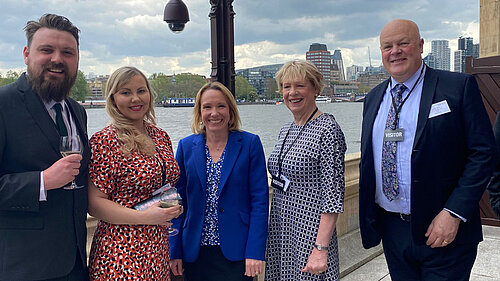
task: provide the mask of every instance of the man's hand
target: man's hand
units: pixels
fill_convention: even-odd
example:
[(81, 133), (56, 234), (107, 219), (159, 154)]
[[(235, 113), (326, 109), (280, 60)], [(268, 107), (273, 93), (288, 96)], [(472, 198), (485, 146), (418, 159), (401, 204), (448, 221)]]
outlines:
[(453, 217), (447, 210), (442, 210), (433, 220), (430, 225), (425, 235), (428, 239), (426, 243), (428, 245), (432, 248), (440, 247), (444, 247), (451, 243), (455, 239), (460, 223), (460, 219)]
[(60, 188), (64, 186), (73, 180), (79, 174), (80, 162), (82, 160), (82, 156), (79, 154), (74, 154), (62, 158), (57, 161), (50, 167), (43, 171), (44, 185), (45, 190), (48, 190)]

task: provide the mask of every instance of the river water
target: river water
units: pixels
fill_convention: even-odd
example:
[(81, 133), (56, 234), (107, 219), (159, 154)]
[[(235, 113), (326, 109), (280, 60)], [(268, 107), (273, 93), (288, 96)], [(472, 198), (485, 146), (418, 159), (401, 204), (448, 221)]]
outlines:
[[(240, 115), (243, 130), (259, 135), (263, 144), (266, 159), (272, 151), (277, 140), (277, 136), (282, 125), (287, 122), (293, 120), (293, 116), (284, 104), (276, 105), (239, 105), (238, 108)], [(340, 125), (344, 133), (347, 145), (347, 153), (359, 152), (360, 148), (361, 123), (362, 119), (362, 110), (363, 104), (359, 102), (342, 102), (338, 103), (317, 103), (318, 107), (321, 111), (333, 114)], [(179, 140), (191, 134), (190, 124), (193, 108), (171, 108), (155, 107), (158, 126), (167, 131), (171, 139), (175, 151)], [(109, 123), (109, 119), (104, 108), (95, 108), (93, 109), (87, 109), (88, 119), (88, 130), (89, 136), (101, 129)]]

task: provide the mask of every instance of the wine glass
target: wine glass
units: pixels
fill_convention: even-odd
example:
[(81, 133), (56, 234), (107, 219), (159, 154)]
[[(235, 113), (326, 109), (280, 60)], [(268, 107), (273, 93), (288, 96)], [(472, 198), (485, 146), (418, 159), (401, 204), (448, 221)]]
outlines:
[[(175, 187), (171, 187), (166, 190), (163, 191), (161, 196), (160, 205), (163, 208), (168, 208), (178, 206), (182, 204), (182, 199), (180, 195)], [(170, 227), (167, 230), (170, 236), (174, 236), (178, 234), (180, 230)]]
[[(62, 156), (65, 157), (74, 154), (81, 154), (83, 147), (82, 143), (79, 137), (77, 136), (62, 136), (60, 140), (60, 151)], [(63, 189), (70, 190), (76, 189), (83, 188), (83, 186), (77, 186), (74, 180), (71, 183), (71, 185), (63, 187)]]

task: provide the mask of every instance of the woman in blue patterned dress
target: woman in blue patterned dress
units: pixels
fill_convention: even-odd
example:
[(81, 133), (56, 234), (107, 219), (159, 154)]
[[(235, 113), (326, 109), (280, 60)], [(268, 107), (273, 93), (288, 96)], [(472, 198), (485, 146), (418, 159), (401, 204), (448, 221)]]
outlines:
[(332, 115), (320, 112), (316, 106), (315, 99), (323, 89), (324, 78), (314, 65), (305, 61), (292, 61), (285, 64), (276, 75), (279, 89), (283, 96), (284, 102), (293, 115), (293, 121), (285, 124), (280, 131), (277, 143), (268, 160), (268, 168), (272, 178), (273, 193), (270, 214), (266, 269), (266, 281), (310, 280), (339, 280), (337, 239), (335, 227), (338, 215), (343, 210), (344, 188), (344, 157), (346, 146), (343, 133)]
[(193, 112), (192, 129), (194, 134), (183, 139), (179, 143), (176, 155), (180, 168), (180, 178), (176, 186), (183, 199), (184, 213), (173, 222), (175, 228), (179, 229), (179, 234), (170, 238), (170, 264), (174, 275), (184, 275), (185, 281), (208, 280), (220, 280), (231, 281), (248, 280), (262, 272), (267, 234), (268, 206), (269, 196), (263, 148), (258, 136), (239, 130), (240, 120), (234, 97), (228, 89), (218, 82), (205, 84), (198, 92)]

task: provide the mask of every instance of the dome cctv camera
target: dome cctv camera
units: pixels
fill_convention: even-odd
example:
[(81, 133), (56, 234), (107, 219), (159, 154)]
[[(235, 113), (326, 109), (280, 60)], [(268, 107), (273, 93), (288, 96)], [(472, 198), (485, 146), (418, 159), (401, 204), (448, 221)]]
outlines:
[(168, 23), (168, 26), (172, 32), (177, 33), (175, 34), (182, 32), (185, 26), (185, 23), (176, 22), (174, 23)]
[(184, 29), (185, 25), (189, 20), (189, 15), (187, 7), (181, 0), (170, 0), (165, 7), (164, 12), (164, 21), (167, 22), (170, 30), (175, 33), (180, 33)]

